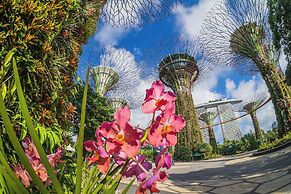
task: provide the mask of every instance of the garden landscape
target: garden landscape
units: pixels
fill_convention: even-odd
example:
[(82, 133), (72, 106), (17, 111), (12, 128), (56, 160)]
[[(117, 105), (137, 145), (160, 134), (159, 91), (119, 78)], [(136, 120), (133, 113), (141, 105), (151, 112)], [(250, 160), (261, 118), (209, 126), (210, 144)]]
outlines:
[(0, 193), (46, 193), (105, 194), (190, 193), (223, 193), (291, 193), (291, 2), (286, 0), (54, 0), (1, 0), (0, 6)]

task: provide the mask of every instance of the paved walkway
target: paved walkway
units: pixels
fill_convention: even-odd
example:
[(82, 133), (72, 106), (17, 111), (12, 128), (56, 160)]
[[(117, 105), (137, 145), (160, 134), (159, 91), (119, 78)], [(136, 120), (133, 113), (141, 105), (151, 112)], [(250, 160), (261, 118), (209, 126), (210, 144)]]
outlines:
[[(161, 194), (167, 194), (180, 193), (184, 194), (207, 193), (212, 194), (217, 193), (226, 194), (255, 193), (253, 194), (262, 193), (262, 194), (269, 193), (278, 193), (291, 194), (291, 147), (270, 154), (256, 157), (252, 157), (248, 154), (237, 157), (227, 157), (213, 160), (184, 163), (178, 163), (169, 170), (170, 177), (168, 181), (158, 185), (158, 188), (162, 191)], [(134, 187), (127, 193), (134, 194)], [(129, 181), (128, 180), (121, 181), (125, 184)]]

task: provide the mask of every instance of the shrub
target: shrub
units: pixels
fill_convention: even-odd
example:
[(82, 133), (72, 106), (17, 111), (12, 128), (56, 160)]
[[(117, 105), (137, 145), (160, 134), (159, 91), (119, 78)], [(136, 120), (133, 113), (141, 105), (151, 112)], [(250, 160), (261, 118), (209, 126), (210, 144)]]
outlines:
[(152, 147), (151, 146), (147, 146), (142, 148), (141, 149), (139, 153), (139, 154), (147, 156), (147, 160), (152, 161), (154, 161), (154, 158), (155, 154)]
[(210, 158), (211, 154), (212, 156), (212, 148), (210, 144), (206, 143), (195, 143), (194, 146), (193, 151), (194, 153), (198, 153), (203, 154), (203, 157), (207, 159)]
[(192, 160), (192, 152), (191, 148), (184, 146), (179, 146), (175, 148), (175, 151), (174, 158), (176, 161), (180, 161), (187, 162)]
[(264, 142), (260, 145), (259, 150), (260, 151), (271, 149), (286, 143), (289, 142), (291, 142), (291, 132), (288, 133), (280, 139), (276, 139), (275, 141), (271, 142)]
[(219, 153), (222, 155), (230, 155), (237, 154), (239, 152), (240, 148), (239, 149), (238, 141), (226, 141), (221, 145), (219, 145)]

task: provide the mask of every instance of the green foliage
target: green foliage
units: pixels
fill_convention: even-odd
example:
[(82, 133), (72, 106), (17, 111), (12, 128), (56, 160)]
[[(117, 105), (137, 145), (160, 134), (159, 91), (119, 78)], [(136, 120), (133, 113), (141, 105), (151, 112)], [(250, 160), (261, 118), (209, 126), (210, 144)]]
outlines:
[(198, 153), (203, 154), (203, 158), (207, 159), (211, 157), (212, 153), (212, 148), (210, 144), (206, 143), (195, 143), (193, 148), (193, 152), (196, 153)]
[[(26, 169), (33, 181), (33, 185), (29, 188), (25, 188), (14, 173), (6, 158), (5, 151), (4, 153), (2, 139), (0, 139), (0, 190), (10, 193), (25, 193), (37, 191), (43, 193), (64, 193), (63, 189), (65, 189), (66, 193), (70, 193), (75, 189), (75, 193), (80, 194), (83, 187), (87, 189), (84, 193), (90, 192), (95, 193), (101, 192), (110, 194), (114, 192), (118, 186), (123, 173), (127, 167), (128, 161), (123, 165), (113, 168), (113, 163), (107, 175), (103, 176), (98, 171), (96, 167), (90, 169), (87, 163), (83, 163), (83, 142), (85, 123), (86, 100), (88, 85), (88, 80), (89, 70), (88, 70), (82, 105), (80, 129), (77, 146), (77, 165), (75, 160), (71, 160), (73, 155), (71, 155), (59, 169), (58, 178), (48, 160), (47, 156), (35, 129), (26, 104), (21, 86), (15, 62), (13, 65), (15, 80), (16, 80), (17, 90), (21, 112), (27, 124), (28, 132), (34, 143), (36, 149), (40, 156), (42, 165), (43, 163), (52, 183), (52, 186), (46, 187), (40, 179), (36, 171), (32, 166), (25, 153), (13, 128), (13, 126), (7, 112), (2, 96), (0, 96), (0, 113), (2, 118), (10, 140), (19, 158), (17, 159)], [(82, 181), (82, 176), (85, 176), (89, 175), (90, 178)], [(125, 188), (124, 192), (129, 189), (130, 186)], [(64, 180), (61, 182), (58, 180)]]
[(269, 21), (273, 34), (274, 43), (277, 49), (283, 48), (288, 63), (287, 67), (286, 72), (287, 81), (288, 85), (291, 85), (291, 7), (290, 0), (268, 0), (268, 2), (270, 13)]
[(222, 155), (231, 155), (239, 153), (240, 147), (238, 141), (225, 141), (224, 143), (218, 146), (219, 152)]
[(154, 159), (155, 153), (152, 147), (151, 146), (147, 146), (142, 148), (141, 149), (139, 153), (139, 154), (146, 155), (148, 160), (151, 161), (155, 162), (154, 161)]
[(271, 149), (286, 143), (289, 142), (291, 142), (291, 132), (288, 133), (281, 138), (279, 139), (276, 138), (275, 140), (271, 141), (266, 141), (265, 139), (264, 143), (263, 141), (259, 148), (259, 152), (260, 151)]
[[(41, 0), (3, 0), (0, 4), (0, 87), (7, 111), (12, 121), (18, 137), (23, 138), (26, 133), (26, 124), (20, 113), (16, 98), (16, 89), (13, 77), (11, 58), (14, 57), (17, 64), (22, 87), (25, 94), (25, 99), (29, 107), (29, 111), (38, 130), (39, 136), (42, 138), (44, 145), (50, 149), (60, 143), (62, 132), (71, 129), (72, 117), (68, 108), (71, 103), (68, 100), (68, 96), (76, 93), (73, 82), (78, 63), (78, 57), (81, 51), (81, 47), (95, 30), (99, 13), (101, 8), (105, 2), (100, 1), (83, 0), (85, 1), (71, 0), (45, 1)], [(0, 117), (0, 129), (4, 129), (1, 133), (3, 139), (8, 142), (8, 138)]]
[[(90, 87), (89, 86), (87, 96), (86, 110), (85, 126), (86, 124), (85, 134), (84, 136), (85, 140), (94, 139), (95, 139), (95, 132), (97, 127), (101, 125), (104, 121), (108, 121), (112, 120), (112, 116), (114, 112), (110, 107), (107, 102), (107, 100), (103, 97), (100, 96)], [(82, 84), (78, 83), (77, 85), (76, 83), (77, 92), (76, 96), (71, 97), (75, 104), (77, 113), (74, 117), (74, 121), (73, 130), (74, 133), (77, 133), (78, 131), (81, 113), (82, 95), (82, 91), (84, 90), (84, 86)]]
[(258, 140), (256, 139), (254, 134), (250, 133), (249, 133), (245, 135), (244, 136), (240, 141), (238, 141), (239, 150), (242, 152), (249, 151), (250, 151), (258, 149), (258, 148), (260, 144), (260, 140)]
[(175, 146), (175, 150), (174, 159), (176, 161), (181, 161), (185, 162), (192, 161), (192, 152), (191, 148), (184, 146), (177, 146), (176, 148)]

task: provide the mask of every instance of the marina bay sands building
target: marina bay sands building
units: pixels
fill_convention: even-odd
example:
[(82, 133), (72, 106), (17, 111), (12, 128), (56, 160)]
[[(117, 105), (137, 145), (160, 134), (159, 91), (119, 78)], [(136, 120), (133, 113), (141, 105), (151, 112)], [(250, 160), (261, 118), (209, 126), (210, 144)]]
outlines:
[[(242, 134), (238, 123), (237, 120), (232, 121), (231, 120), (235, 118), (236, 117), (233, 108), (233, 104), (236, 104), (242, 102), (242, 100), (234, 99), (224, 100), (226, 99), (218, 99), (220, 100), (211, 101), (207, 103), (196, 105), (196, 110), (198, 111), (202, 109), (211, 109), (216, 108), (217, 110), (219, 120), (221, 124), (220, 125), (222, 132), (224, 141), (229, 140), (239, 140), (242, 138)], [(207, 135), (206, 131), (204, 130), (203, 136)], [(203, 139), (207, 139), (207, 137), (203, 137)], [(226, 122), (226, 121), (230, 121), (232, 122)]]

